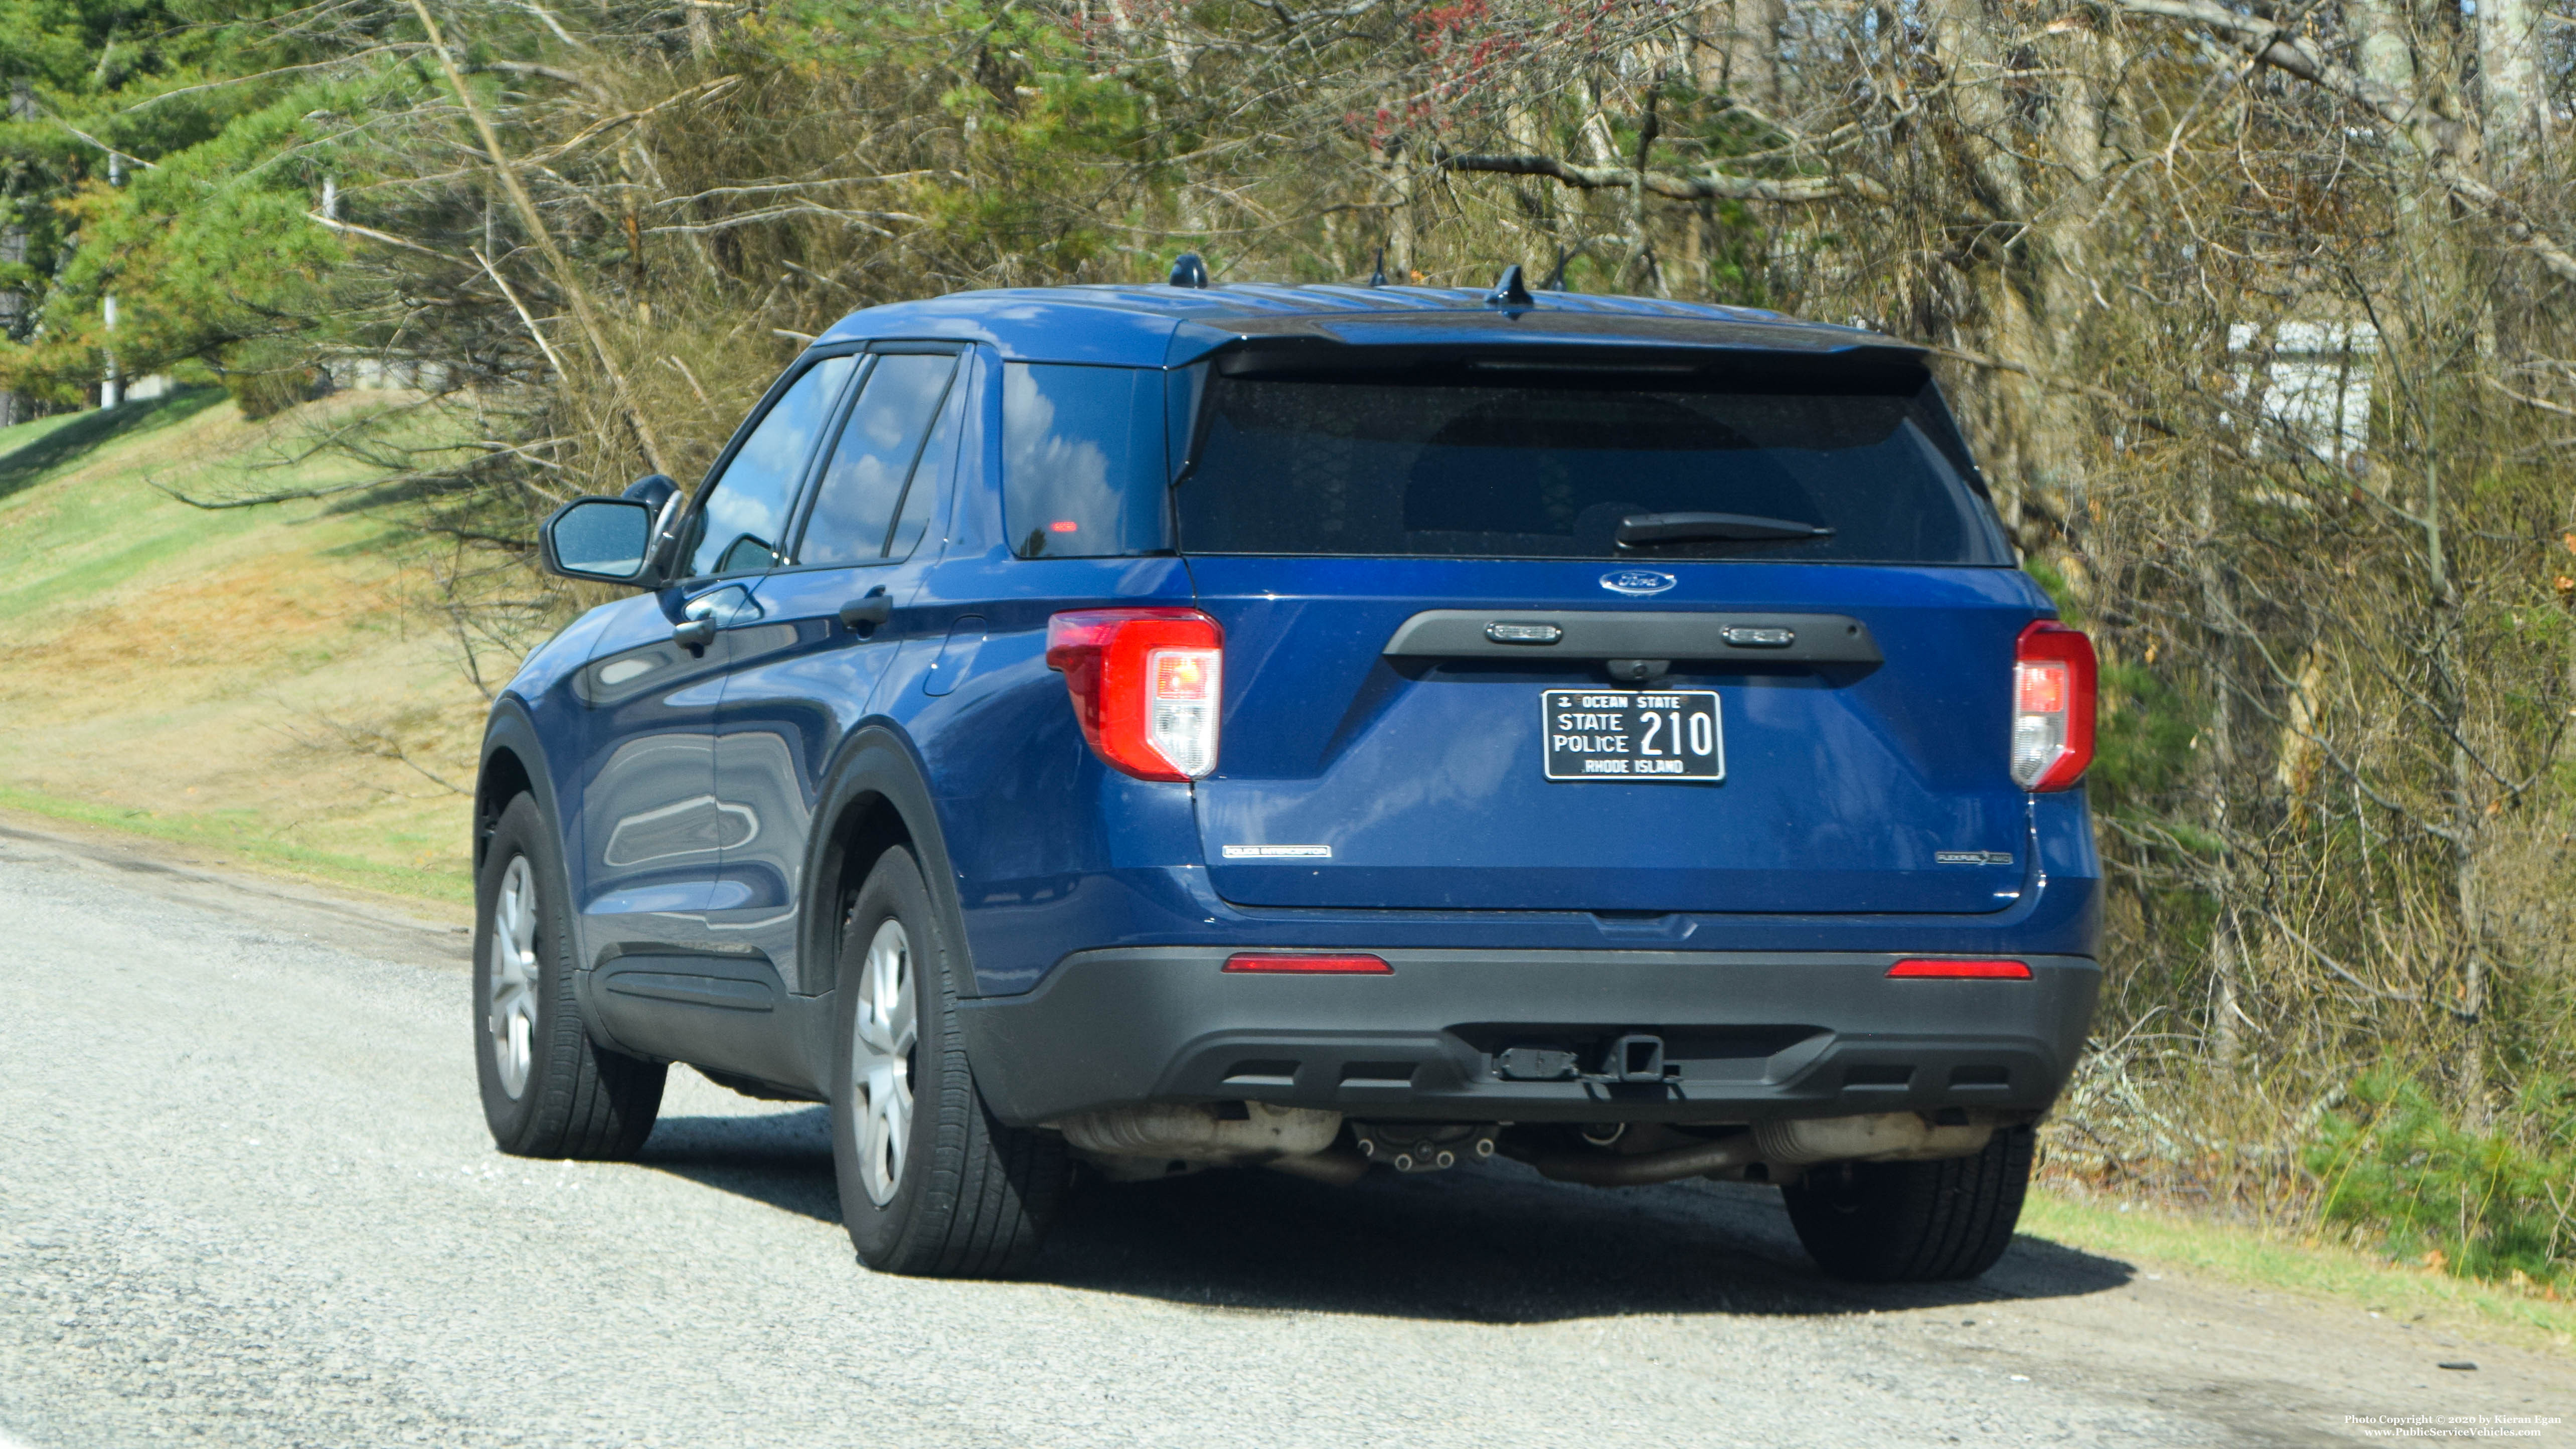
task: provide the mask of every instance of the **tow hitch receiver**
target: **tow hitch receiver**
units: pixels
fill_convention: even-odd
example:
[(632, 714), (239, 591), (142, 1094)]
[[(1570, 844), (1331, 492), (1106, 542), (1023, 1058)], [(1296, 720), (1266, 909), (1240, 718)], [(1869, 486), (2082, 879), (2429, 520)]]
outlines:
[(1660, 1082), (1665, 1078), (1664, 1043), (1660, 1036), (1633, 1032), (1615, 1039), (1610, 1046), (1603, 1075), (1611, 1080), (1622, 1082)]
[(1561, 1081), (1574, 1080), (1617, 1083), (1661, 1083), (1669, 1076), (1662, 1037), (1647, 1033), (1627, 1033), (1613, 1039), (1602, 1053), (1600, 1071), (1584, 1071), (1577, 1051), (1558, 1047), (1527, 1045), (1507, 1048), (1494, 1054), (1492, 1070), (1496, 1078), (1509, 1081)]

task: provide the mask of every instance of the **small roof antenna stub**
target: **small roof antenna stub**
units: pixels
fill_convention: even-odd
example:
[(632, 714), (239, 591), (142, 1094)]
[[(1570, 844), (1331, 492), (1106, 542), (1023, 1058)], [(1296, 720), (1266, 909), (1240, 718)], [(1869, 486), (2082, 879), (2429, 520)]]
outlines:
[(1521, 266), (1513, 264), (1507, 266), (1493, 289), (1484, 300), (1491, 306), (1506, 309), (1532, 308), (1536, 303), (1524, 280)]
[(1204, 289), (1210, 286), (1210, 276), (1205, 262), (1198, 254), (1186, 252), (1175, 258), (1168, 279), (1168, 284), (1177, 287)]
[(1388, 284), (1384, 269), (1385, 248), (1382, 244), (1376, 252), (1372, 273), (1367, 284), (1370, 288), (1382, 288)]

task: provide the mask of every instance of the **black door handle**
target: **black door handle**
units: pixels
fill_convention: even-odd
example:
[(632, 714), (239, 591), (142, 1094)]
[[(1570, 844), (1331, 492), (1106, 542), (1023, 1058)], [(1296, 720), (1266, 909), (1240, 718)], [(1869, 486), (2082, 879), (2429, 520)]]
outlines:
[(687, 619), (676, 626), (673, 632), (674, 641), (693, 650), (701, 649), (712, 642), (717, 632), (717, 625), (712, 618), (699, 617)]
[(891, 599), (880, 585), (861, 598), (844, 604), (837, 613), (844, 626), (862, 634), (887, 622), (891, 615)]

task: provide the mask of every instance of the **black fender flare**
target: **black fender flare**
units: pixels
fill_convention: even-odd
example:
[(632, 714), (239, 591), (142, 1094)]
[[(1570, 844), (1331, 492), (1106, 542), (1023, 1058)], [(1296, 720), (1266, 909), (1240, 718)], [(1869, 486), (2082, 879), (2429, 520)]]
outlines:
[[(516, 759), (518, 774), (555, 838), (569, 876), (571, 852), (580, 846), (565, 834), (564, 820), (540, 734), (524, 700), (505, 692), (493, 704), (480, 754), (475, 795), (473, 858), (478, 931), (480, 927), (480, 882), (485, 850), (494, 823), (513, 792), (494, 790), (494, 758), (506, 750)], [(593, 1041), (616, 1050), (625, 1050), (606, 1029), (592, 999), (592, 969), (580, 931), (581, 914), (576, 902), (566, 901), (575, 934), (574, 998), (585, 1030)]]
[(818, 797), (803, 872), (804, 919), (800, 924), (799, 961), (817, 963), (830, 962), (837, 987), (839, 885), (852, 863), (845, 859), (844, 823), (872, 800), (880, 800), (894, 812), (920, 861), (929, 890), (948, 927), (958, 971), (957, 990), (963, 998), (978, 994), (955, 874), (924, 765), (911, 739), (890, 723), (874, 719), (849, 733)]
[[(493, 820), (507, 804), (508, 793), (494, 791), (495, 780), (517, 773), (548, 821), (560, 832), (563, 818), (555, 793), (550, 766), (538, 731), (524, 701), (506, 692), (493, 703), (478, 759), (472, 863), (478, 881)], [(496, 775), (493, 759), (506, 751), (517, 761), (517, 770)]]

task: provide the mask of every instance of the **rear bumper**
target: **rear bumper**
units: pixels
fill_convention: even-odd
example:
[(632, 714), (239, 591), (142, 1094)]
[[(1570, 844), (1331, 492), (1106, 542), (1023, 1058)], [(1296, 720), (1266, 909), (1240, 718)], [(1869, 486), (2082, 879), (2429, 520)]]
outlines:
[[(2019, 955), (2034, 971), (2031, 981), (1887, 980), (1895, 954), (1612, 951), (1383, 950), (1393, 975), (1314, 977), (1222, 973), (1226, 947), (1102, 950), (1068, 957), (1029, 994), (958, 1003), (975, 1077), (998, 1116), (1023, 1126), (1120, 1103), (1250, 1099), (1391, 1120), (1752, 1122), (1771, 1119), (1965, 1107), (2037, 1112), (2055, 1100), (2086, 1037), (2100, 976), (2092, 959)], [(1597, 1071), (1610, 1040), (1630, 1031), (1662, 1036), (1670, 1072), (1660, 1083), (1506, 1079), (1496, 1055), (1513, 1046), (1573, 1050), (1583, 1071)]]

